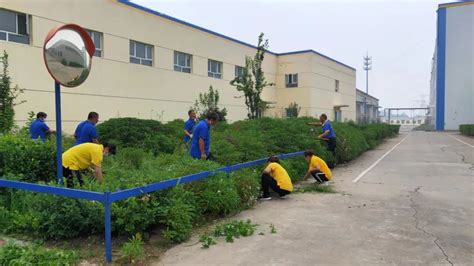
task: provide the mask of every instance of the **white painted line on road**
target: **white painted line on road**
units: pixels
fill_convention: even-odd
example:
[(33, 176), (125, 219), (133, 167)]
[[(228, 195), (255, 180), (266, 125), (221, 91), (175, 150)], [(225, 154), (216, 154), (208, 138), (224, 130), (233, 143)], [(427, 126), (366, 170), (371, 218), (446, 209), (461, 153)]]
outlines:
[(472, 148), (474, 148), (474, 145), (468, 144), (470, 143), (465, 142), (454, 136), (450, 134), (446, 134), (449, 136), (460, 142), (469, 146)]
[(404, 138), (401, 141), (395, 145), (381, 157), (365, 170), (356, 177), (352, 182), (355, 183), (357, 182), (366, 174), (372, 169), (381, 161), (390, 153), (399, 145), (406, 139), (411, 135), (409, 134)]

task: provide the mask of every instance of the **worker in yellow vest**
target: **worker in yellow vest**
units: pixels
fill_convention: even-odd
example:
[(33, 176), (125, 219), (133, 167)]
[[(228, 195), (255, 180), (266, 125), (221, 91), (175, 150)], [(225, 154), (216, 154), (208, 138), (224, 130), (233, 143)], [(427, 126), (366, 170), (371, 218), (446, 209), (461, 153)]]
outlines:
[(308, 179), (311, 175), (315, 179), (317, 183), (324, 184), (328, 184), (325, 182), (332, 180), (332, 175), (331, 171), (325, 161), (314, 154), (313, 151), (305, 151), (304, 153), (304, 157), (305, 159), (309, 164), (308, 170), (306, 174), (304, 180)]
[(271, 200), (269, 189), (270, 188), (279, 194), (280, 198), (286, 198), (288, 194), (292, 193), (293, 187), (292, 182), (290, 177), (287, 172), (280, 164), (278, 157), (273, 156), (268, 159), (269, 164), (267, 166), (264, 170), (261, 177), (261, 182), (263, 194), (261, 200), (265, 201), (267, 200)]
[(100, 144), (92, 143), (82, 143), (71, 148), (62, 154), (63, 175), (66, 179), (67, 187), (72, 188), (73, 186), (73, 178), (76, 177), (81, 187), (83, 186), (83, 182), (80, 171), (93, 167), (94, 169), (94, 175), (98, 182), (102, 183), (103, 179), (102, 174), (102, 169), (101, 165), (103, 160), (103, 156), (106, 156), (110, 154), (116, 154), (116, 145), (105, 143)]

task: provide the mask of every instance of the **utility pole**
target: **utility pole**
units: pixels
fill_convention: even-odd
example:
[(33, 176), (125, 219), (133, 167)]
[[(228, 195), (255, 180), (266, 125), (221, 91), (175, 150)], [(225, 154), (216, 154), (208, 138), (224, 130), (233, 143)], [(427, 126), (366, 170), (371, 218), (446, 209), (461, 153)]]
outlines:
[(369, 57), (368, 52), (367, 52), (366, 56), (363, 57), (364, 63), (363, 61), (364, 66), (363, 67), (366, 72), (366, 95), (364, 103), (364, 119), (367, 124), (369, 121), (368, 111), (367, 104), (367, 97), (369, 93), (368, 90), (368, 84), (369, 82), (368, 77), (368, 73), (372, 68), (372, 59), (373, 58)]

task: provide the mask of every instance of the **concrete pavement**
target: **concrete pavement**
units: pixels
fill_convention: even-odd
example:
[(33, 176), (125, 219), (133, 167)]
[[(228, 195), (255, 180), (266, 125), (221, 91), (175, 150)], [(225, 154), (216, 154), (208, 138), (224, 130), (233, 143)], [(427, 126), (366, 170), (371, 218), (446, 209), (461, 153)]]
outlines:
[[(339, 166), (334, 172), (335, 178), (334, 186), (338, 193), (332, 194), (292, 194), (289, 199), (264, 202), (253, 209), (243, 212), (232, 219), (250, 219), (260, 225), (255, 235), (239, 239), (232, 243), (222, 241), (208, 249), (201, 249), (200, 244), (191, 245), (197, 241), (197, 235), (186, 243), (170, 249), (157, 264), (162, 265), (313, 265), (317, 264), (348, 265), (400, 264), (407, 265), (474, 265), (474, 150), (470, 145), (474, 145), (474, 140), (451, 133), (423, 132), (404, 132), (399, 136), (390, 140), (346, 165)], [(355, 178), (395, 145), (408, 135), (405, 140), (355, 183)], [(277, 234), (270, 234), (269, 224), (275, 224)], [(263, 236), (257, 232), (265, 232)]]

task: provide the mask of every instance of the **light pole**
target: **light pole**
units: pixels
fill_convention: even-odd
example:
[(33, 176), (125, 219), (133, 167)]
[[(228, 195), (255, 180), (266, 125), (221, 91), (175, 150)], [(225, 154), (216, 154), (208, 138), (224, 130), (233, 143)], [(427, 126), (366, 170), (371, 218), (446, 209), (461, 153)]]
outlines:
[(363, 67), (366, 72), (366, 94), (364, 104), (364, 119), (367, 124), (369, 122), (369, 118), (367, 113), (368, 111), (367, 105), (368, 89), (368, 73), (372, 68), (372, 58), (368, 56), (368, 52), (367, 51), (367, 55), (363, 57), (364, 63), (363, 61), (364, 66)]

